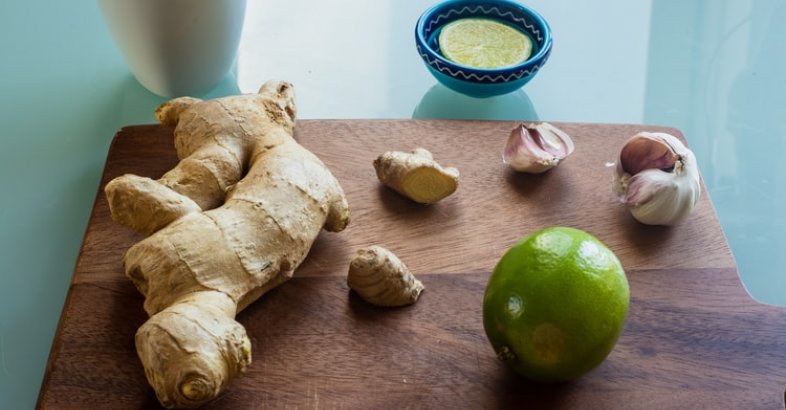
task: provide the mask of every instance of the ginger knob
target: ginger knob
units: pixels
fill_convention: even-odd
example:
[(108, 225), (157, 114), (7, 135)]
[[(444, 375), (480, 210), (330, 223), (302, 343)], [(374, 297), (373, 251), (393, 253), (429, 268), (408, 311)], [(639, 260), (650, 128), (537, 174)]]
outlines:
[(347, 281), (350, 288), (360, 295), (366, 301), (377, 306), (394, 307), (409, 305), (416, 302), (424, 288), (423, 284), (415, 278), (404, 263), (392, 252), (380, 246), (372, 246), (358, 251), (350, 264)]
[(456, 168), (450, 167), (444, 168), (434, 161), (432, 155), (427, 149), (417, 148), (411, 152), (393, 151), (383, 153), (374, 162), (374, 167), (380, 181), (404, 196), (416, 202), (423, 204), (432, 204), (452, 194), (458, 187), (459, 172)]
[(162, 124), (173, 126), (174, 145), (180, 161), (157, 180), (128, 174), (117, 178), (105, 186), (112, 218), (148, 236), (129, 248), (124, 257), (125, 273), (145, 298), (144, 307), (150, 318), (136, 332), (135, 345), (146, 376), (162, 406), (169, 408), (196, 408), (219, 397), (252, 363), (251, 341), (242, 325), (235, 320), (237, 313), (275, 287), (290, 279), (323, 229), (338, 232), (348, 225), (350, 214), (346, 197), (339, 183), (322, 161), (293, 138), (296, 110), (293, 85), (283, 81), (267, 81), (256, 94), (237, 95), (204, 101), (184, 96), (164, 103), (155, 114)]

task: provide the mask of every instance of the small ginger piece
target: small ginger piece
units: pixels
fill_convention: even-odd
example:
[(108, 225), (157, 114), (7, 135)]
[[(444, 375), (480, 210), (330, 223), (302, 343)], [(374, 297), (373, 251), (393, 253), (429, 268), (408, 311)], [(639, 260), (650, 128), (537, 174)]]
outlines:
[(274, 287), (290, 279), (323, 229), (336, 232), (343, 230), (349, 222), (349, 208), (341, 186), (321, 160), (293, 139), (296, 112), (293, 87), (287, 82), (269, 81), (256, 93), (204, 101), (186, 96), (164, 103), (155, 114), (162, 124), (173, 126), (179, 163), (157, 180), (133, 175), (123, 175), (109, 182), (105, 188), (112, 219), (148, 236), (128, 249), (124, 258), (125, 272), (145, 298), (144, 309), (151, 317), (136, 332), (136, 348), (147, 378), (164, 408), (195, 408), (218, 397), (251, 363), (251, 342), (243, 326), (235, 320), (236, 314)]
[(459, 171), (455, 168), (449, 167), (444, 168), (434, 161), (432, 155), (427, 149), (417, 148), (411, 152), (393, 151), (387, 152), (379, 156), (373, 163), (379, 180), (399, 193), (420, 204), (433, 204), (450, 195), (458, 188)]
[(373, 246), (366, 248), (360, 249), (352, 260), (350, 264), (347, 280), (349, 287), (357, 293), (366, 301), (377, 306), (396, 307), (410, 305), (416, 302), (424, 288), (423, 284), (415, 278), (404, 263), (392, 252), (380, 246)]

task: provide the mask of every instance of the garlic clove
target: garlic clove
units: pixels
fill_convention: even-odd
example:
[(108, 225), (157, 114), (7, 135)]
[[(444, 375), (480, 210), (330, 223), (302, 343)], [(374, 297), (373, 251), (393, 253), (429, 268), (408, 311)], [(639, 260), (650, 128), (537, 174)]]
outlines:
[(692, 210), (699, 197), (699, 190), (698, 185), (693, 185), (689, 179), (681, 178), (674, 178), (668, 173), (658, 170), (649, 169), (642, 172), (631, 178), (629, 186), (629, 193), (626, 204), (630, 207), (632, 215), (640, 222), (651, 225), (671, 225), (686, 217)]
[(647, 169), (631, 177), (627, 181), (627, 191), (619, 198), (626, 206), (633, 207), (637, 207), (650, 201), (656, 192), (668, 186), (674, 181), (668, 173), (658, 169)]
[(613, 179), (612, 188), (622, 203), (626, 205), (635, 219), (642, 223), (652, 225), (671, 225), (678, 222), (690, 213), (700, 197), (700, 178), (694, 154), (676, 137), (663, 133), (639, 133), (628, 140), (622, 148)]
[(571, 137), (566, 133), (552, 124), (545, 122), (536, 125), (535, 127), (543, 137), (547, 145), (562, 158), (566, 157), (574, 151), (575, 147)]
[(503, 161), (517, 171), (532, 173), (542, 173), (555, 166), (563, 159), (572, 153), (574, 149), (574, 145), (570, 136), (563, 131), (548, 123), (530, 124), (525, 123), (518, 126), (512, 130), (503, 153)]
[(620, 164), (625, 172), (633, 175), (638, 173), (645, 169), (668, 169), (672, 168), (679, 158), (673, 148), (664, 141), (653, 135), (643, 133), (635, 136), (628, 141), (623, 148), (620, 154)]

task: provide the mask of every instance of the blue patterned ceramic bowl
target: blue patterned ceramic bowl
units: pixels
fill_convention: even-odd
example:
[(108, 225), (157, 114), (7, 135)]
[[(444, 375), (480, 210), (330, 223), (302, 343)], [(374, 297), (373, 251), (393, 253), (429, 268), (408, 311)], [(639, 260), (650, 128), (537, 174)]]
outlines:
[[(415, 32), (417, 51), (430, 71), (439, 82), (449, 88), (466, 95), (482, 98), (505, 94), (517, 90), (531, 80), (548, 59), (552, 46), (551, 30), (546, 21), (535, 11), (517, 2), (506, 0), (448, 0), (425, 11), (417, 22)], [(441, 55), (438, 42), (439, 34), (443, 26), (453, 21), (468, 17), (482, 17), (498, 20), (518, 29), (529, 36), (533, 42), (533, 51), (531, 57), (518, 65), (495, 69), (481, 69), (458, 64), (446, 59)]]

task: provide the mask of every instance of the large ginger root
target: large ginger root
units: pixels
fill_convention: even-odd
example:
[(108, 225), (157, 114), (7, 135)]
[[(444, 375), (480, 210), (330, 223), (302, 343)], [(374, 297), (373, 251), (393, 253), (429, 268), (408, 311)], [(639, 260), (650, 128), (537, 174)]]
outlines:
[(144, 308), (151, 317), (136, 333), (136, 347), (148, 380), (164, 407), (194, 408), (218, 396), (251, 362), (251, 345), (244, 328), (234, 320), (235, 315), (270, 289), (289, 279), (304, 259), (321, 229), (341, 232), (349, 221), (348, 204), (339, 183), (321, 161), (293, 139), (295, 112), (293, 91), (290, 83), (270, 81), (263, 85), (258, 94), (237, 96), (207, 101), (190, 98), (178, 98), (163, 104), (156, 113), (161, 123), (175, 126), (175, 143), (180, 163), (157, 181), (133, 175), (123, 175), (107, 184), (106, 191), (112, 215), (115, 220), (150, 236), (131, 247), (125, 255), (125, 272), (145, 297)]
[(350, 264), (347, 280), (349, 287), (357, 293), (366, 301), (375, 305), (389, 307), (396, 307), (408, 305), (415, 303), (424, 289), (423, 284), (415, 278), (406, 265), (392, 252), (380, 246), (372, 246), (367, 248), (360, 249), (352, 260)]
[(427, 149), (417, 148), (411, 152), (391, 151), (380, 155), (373, 163), (379, 180), (394, 190), (416, 202), (424, 204), (432, 204), (452, 194), (458, 187), (459, 170), (451, 167), (444, 168), (434, 161), (432, 155)]

